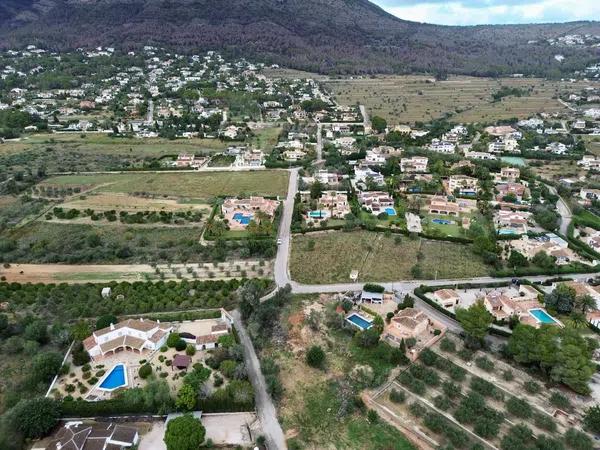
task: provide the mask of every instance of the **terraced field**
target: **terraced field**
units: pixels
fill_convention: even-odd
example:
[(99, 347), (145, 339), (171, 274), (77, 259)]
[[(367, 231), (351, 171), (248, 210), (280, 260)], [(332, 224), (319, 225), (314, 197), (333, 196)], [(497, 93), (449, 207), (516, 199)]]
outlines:
[[(386, 118), (390, 124), (411, 123), (439, 118), (447, 114), (451, 115), (450, 120), (457, 122), (495, 121), (499, 119), (515, 117), (526, 118), (536, 113), (561, 111), (566, 108), (554, 97), (560, 92), (582, 89), (586, 86), (585, 82), (572, 83), (531, 78), (504, 78), (498, 79), (466, 77), (451, 77), (445, 81), (438, 81), (426, 76), (378, 76), (369, 78), (330, 80), (324, 81), (325, 86), (333, 93), (337, 101), (343, 104), (364, 104), (372, 115), (379, 115)], [(520, 88), (528, 93), (521, 97), (506, 97), (495, 103), (491, 95), (503, 86)]]

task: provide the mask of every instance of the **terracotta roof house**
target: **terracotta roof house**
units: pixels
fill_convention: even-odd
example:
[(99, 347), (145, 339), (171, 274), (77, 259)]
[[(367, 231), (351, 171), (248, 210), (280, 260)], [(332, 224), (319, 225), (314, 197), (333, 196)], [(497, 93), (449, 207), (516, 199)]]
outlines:
[(119, 450), (133, 447), (139, 443), (139, 431), (133, 426), (126, 426), (109, 422), (105, 423), (97, 422), (93, 422), (85, 423), (80, 421), (76, 422), (75, 421), (66, 423), (51, 436), (33, 445), (32, 450)]
[(86, 338), (83, 342), (84, 347), (93, 360), (125, 350), (141, 353), (145, 350), (153, 351), (164, 345), (173, 328), (168, 325), (162, 324), (158, 321), (154, 321), (141, 318), (142, 319), (129, 319), (99, 330), (94, 331), (90, 337)]
[(454, 307), (458, 305), (460, 301), (460, 297), (458, 294), (458, 292), (452, 289), (440, 289), (434, 292), (431, 295), (434, 300), (445, 308), (450, 308)]
[(412, 308), (406, 308), (406, 309), (399, 311), (391, 320), (389, 325), (385, 328), (384, 333), (388, 338), (398, 343), (403, 339), (414, 338), (426, 331), (429, 324), (429, 318), (423, 311)]
[(460, 211), (460, 207), (457, 203), (451, 202), (444, 197), (439, 196), (435, 196), (430, 200), (429, 209), (429, 213), (432, 214), (458, 216)]

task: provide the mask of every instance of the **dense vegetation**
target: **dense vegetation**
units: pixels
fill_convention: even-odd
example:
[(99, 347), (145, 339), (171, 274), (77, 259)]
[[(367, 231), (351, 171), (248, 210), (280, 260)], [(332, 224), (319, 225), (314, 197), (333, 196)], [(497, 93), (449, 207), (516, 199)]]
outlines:
[[(123, 315), (128, 314), (155, 313), (163, 311), (183, 311), (191, 309), (205, 308), (232, 307), (236, 302), (235, 291), (241, 285), (239, 280), (229, 281), (184, 281), (119, 283), (71, 285), (0, 283), (0, 298), (7, 302), (9, 311), (21, 314), (31, 313), (38, 317), (54, 318), (66, 321), (75, 319), (101, 316), (107, 314)], [(111, 287), (112, 291), (110, 298), (102, 298), (101, 293), (102, 287)], [(264, 289), (268, 281), (256, 281), (256, 285)]]
[[(0, 45), (27, 44), (34, 42), (52, 43), (55, 48), (71, 48), (121, 44), (125, 49), (153, 43), (186, 51), (225, 49), (234, 54), (263, 59), (288, 66), (323, 72), (364, 73), (434, 71), (442, 77), (449, 72), (485, 75), (510, 74), (515, 72), (560, 75), (561, 71), (582, 68), (594, 56), (591, 49), (560, 49), (565, 58), (561, 65), (553, 59), (556, 49), (543, 43), (545, 38), (567, 33), (598, 33), (598, 25), (591, 23), (567, 24), (460, 27), (443, 27), (399, 20), (366, 0), (321, 2), (315, 0), (291, 1), (263, 0), (250, 2), (230, 1), (225, 9), (210, 0), (183, 1), (176, 4), (154, 0), (135, 0), (127, 2), (90, 2), (80, 0), (71, 2), (57, 1), (49, 4), (47, 8), (33, 8), (30, 1), (7, 7), (0, 15)], [(65, 77), (58, 85), (69, 82)], [(527, 44), (531, 40), (537, 40), (537, 44)]]
[(94, 263), (173, 263), (224, 261), (228, 257), (262, 257), (269, 258), (275, 256), (275, 242), (250, 239), (227, 242), (218, 240), (214, 246), (203, 246), (199, 243), (201, 228), (137, 228), (120, 225), (108, 227), (77, 224), (42, 223), (38, 222), (0, 234), (0, 260), (5, 262), (38, 263), (66, 263), (71, 264)]

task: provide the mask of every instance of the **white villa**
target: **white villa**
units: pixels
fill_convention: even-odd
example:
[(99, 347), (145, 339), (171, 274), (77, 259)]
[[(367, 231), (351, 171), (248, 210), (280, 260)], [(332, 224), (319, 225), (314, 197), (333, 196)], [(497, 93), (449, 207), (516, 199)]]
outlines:
[(426, 157), (414, 156), (410, 158), (402, 158), (400, 162), (401, 170), (402, 172), (413, 173), (422, 173), (427, 171), (428, 158)]
[(141, 318), (139, 319), (129, 319), (99, 330), (94, 331), (91, 335), (83, 341), (84, 347), (89, 354), (93, 361), (122, 351), (130, 351), (141, 354), (145, 350), (154, 351), (164, 345), (169, 335), (173, 331), (173, 326), (161, 324), (159, 321), (154, 321)]

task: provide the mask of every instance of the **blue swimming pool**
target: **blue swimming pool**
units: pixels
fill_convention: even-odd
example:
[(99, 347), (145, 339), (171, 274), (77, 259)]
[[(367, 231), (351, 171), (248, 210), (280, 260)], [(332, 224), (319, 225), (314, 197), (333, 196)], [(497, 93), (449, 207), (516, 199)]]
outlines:
[(558, 324), (559, 322), (547, 313), (545, 310), (541, 309), (531, 309), (533, 310), (529, 310), (529, 314), (530, 314), (538, 321), (543, 324)]
[(449, 225), (453, 223), (452, 221), (443, 219), (432, 219), (432, 222), (437, 224), (444, 225)]
[(500, 229), (498, 232), (499, 235), (512, 235), (516, 234), (514, 230), (510, 229)]
[(346, 320), (359, 328), (363, 330), (365, 330), (371, 327), (372, 323), (363, 317), (358, 314), (354, 313), (352, 314), (346, 318)]
[(250, 222), (252, 218), (252, 215), (245, 215), (241, 213), (235, 213), (233, 217), (233, 219), (243, 225), (248, 225)]
[(313, 210), (315, 211), (311, 211), (308, 213), (309, 217), (314, 218), (325, 218), (328, 216), (328, 212), (323, 210)]
[(110, 391), (127, 385), (127, 380), (126, 369), (124, 364), (119, 364), (114, 366), (111, 370), (105, 377), (99, 386), (99, 388), (105, 390)]
[(396, 210), (392, 207), (388, 207), (384, 209), (386, 210), (385, 211), (388, 215), (389, 216), (395, 216), (396, 214)]

